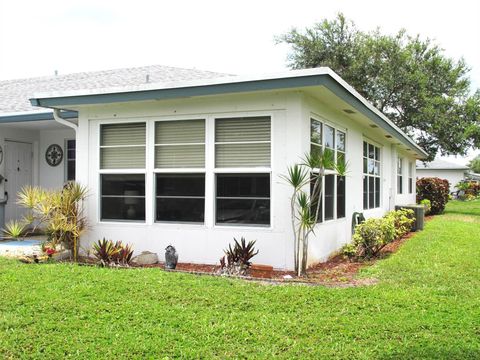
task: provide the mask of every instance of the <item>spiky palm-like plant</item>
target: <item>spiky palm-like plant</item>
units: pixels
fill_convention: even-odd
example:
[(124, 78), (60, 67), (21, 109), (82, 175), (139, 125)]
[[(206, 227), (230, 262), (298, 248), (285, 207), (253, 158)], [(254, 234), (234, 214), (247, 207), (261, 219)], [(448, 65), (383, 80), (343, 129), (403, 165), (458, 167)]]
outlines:
[(33, 230), (40, 226), (44, 226), (47, 234), (51, 242), (55, 244), (62, 244), (66, 248), (72, 250), (75, 262), (78, 256), (79, 242), (79, 238), (86, 227), (86, 219), (83, 209), (83, 203), (87, 196), (87, 188), (75, 182), (69, 182), (60, 190), (48, 190), (38, 187), (26, 186), (18, 193), (18, 203), (28, 209), (28, 213), (25, 215), (24, 222), (33, 226)]
[(287, 174), (281, 176), (293, 189), (290, 205), (291, 209), (291, 222), (294, 235), (294, 264), (297, 275), (301, 275), (306, 273), (308, 258), (308, 245), (309, 235), (314, 232), (320, 212), (323, 183), (325, 175), (332, 174), (336, 174), (343, 177), (346, 173), (347, 165), (342, 159), (335, 161), (333, 151), (329, 149), (325, 149), (314, 153), (306, 154), (301, 163), (292, 165), (287, 168)]

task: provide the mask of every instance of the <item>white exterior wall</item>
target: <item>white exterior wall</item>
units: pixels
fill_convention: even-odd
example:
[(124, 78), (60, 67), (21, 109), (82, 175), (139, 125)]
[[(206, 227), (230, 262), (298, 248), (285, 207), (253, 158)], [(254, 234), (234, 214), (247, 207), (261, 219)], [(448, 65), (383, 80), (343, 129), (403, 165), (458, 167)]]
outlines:
[[(75, 139), (75, 130), (67, 128), (63, 130), (44, 130), (40, 131), (40, 138), (39, 177), (39, 184), (43, 187), (53, 189), (61, 188), (65, 182), (66, 178), (66, 163), (67, 159), (66, 140), (71, 139)], [(57, 144), (60, 145), (63, 151), (63, 159), (61, 163), (54, 167), (47, 164), (45, 157), (45, 153), (48, 147), (53, 144)]]
[(450, 191), (451, 193), (459, 189), (454, 188), (459, 182), (465, 179), (465, 170), (459, 169), (449, 170), (421, 169), (417, 169), (417, 178), (432, 177), (437, 177), (441, 179), (445, 179), (449, 181)]
[[(370, 128), (360, 125), (340, 111), (328, 107), (328, 105), (314, 99), (306, 97), (304, 101), (304, 117), (303, 153), (309, 151), (310, 143), (310, 118), (313, 116), (333, 125), (341, 130), (346, 129), (346, 158), (348, 165), (346, 180), (346, 195), (345, 218), (330, 220), (318, 225), (315, 234), (309, 241), (309, 265), (328, 260), (326, 259), (351, 240), (352, 216), (354, 212), (362, 212), (366, 218), (375, 217), (381, 217), (386, 212), (393, 209), (396, 204), (415, 204), (415, 189), (412, 194), (408, 194), (408, 184), (404, 173), (404, 188), (406, 192), (402, 195), (396, 194), (396, 164), (397, 150), (395, 146), (388, 142), (386, 138), (382, 138)], [(363, 144), (365, 140), (380, 147), (381, 170), (381, 199), (379, 208), (363, 210)], [(413, 156), (401, 152), (404, 162), (413, 161), (413, 171), (415, 171), (415, 160)], [(415, 182), (415, 172), (412, 176)]]
[[(280, 178), (280, 174), (285, 174), (287, 166), (297, 162), (310, 148), (310, 118), (313, 113), (347, 131), (346, 155), (349, 165), (346, 190), (346, 217), (319, 225), (316, 232), (317, 237), (310, 240), (309, 263), (315, 263), (324, 260), (351, 239), (351, 216), (354, 211), (364, 212), (366, 217), (381, 216), (396, 203), (415, 203), (415, 194), (406, 194), (396, 200), (396, 162), (391, 162), (396, 156), (396, 151), (385, 138), (377, 139), (371, 129), (359, 125), (339, 111), (331, 109), (325, 104), (296, 92), (223, 96), (169, 101), (118, 104), (81, 108), (77, 138), (77, 180), (88, 187), (90, 195), (86, 204), (90, 229), (82, 238), (82, 248), (89, 248), (93, 242), (104, 237), (132, 244), (136, 254), (145, 250), (156, 252), (162, 261), (166, 246), (173, 244), (179, 253), (181, 262), (205, 263), (216, 264), (230, 242), (243, 236), (248, 240), (257, 240), (256, 246), (260, 251), (254, 262), (272, 265), (276, 268), (293, 269), (293, 235), (291, 227), (289, 198), (292, 190)], [(214, 146), (213, 141), (214, 119), (218, 116), (245, 116), (270, 115), (272, 119), (271, 208), (271, 224), (270, 228), (245, 226), (218, 226), (214, 224), (214, 173), (213, 162)], [(206, 157), (206, 197), (204, 225), (154, 223), (153, 138), (153, 124), (156, 119), (205, 118), (207, 126)], [(103, 122), (130, 122), (140, 120), (147, 123), (146, 223), (103, 222), (99, 221), (99, 125)], [(363, 184), (362, 151), (364, 138), (376, 143), (381, 147), (381, 171), (382, 177), (381, 208), (363, 211)]]

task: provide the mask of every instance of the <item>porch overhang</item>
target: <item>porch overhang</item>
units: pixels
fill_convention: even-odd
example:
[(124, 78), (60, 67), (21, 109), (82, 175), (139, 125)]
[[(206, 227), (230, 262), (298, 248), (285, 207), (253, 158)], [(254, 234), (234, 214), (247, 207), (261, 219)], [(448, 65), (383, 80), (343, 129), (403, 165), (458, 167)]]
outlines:
[[(30, 122), (50, 120), (54, 121), (53, 111), (31, 111), (29, 112), (5, 113), (0, 113), (0, 124), (11, 123)], [(74, 119), (78, 118), (78, 113), (75, 111), (61, 111), (62, 117), (69, 119)]]

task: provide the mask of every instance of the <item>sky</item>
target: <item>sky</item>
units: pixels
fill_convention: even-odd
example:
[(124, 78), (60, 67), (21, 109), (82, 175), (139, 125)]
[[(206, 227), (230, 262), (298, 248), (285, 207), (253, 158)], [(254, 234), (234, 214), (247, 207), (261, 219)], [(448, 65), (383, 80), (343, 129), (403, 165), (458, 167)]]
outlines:
[(353, 0), (319, 0), (273, 1), (267, 0), (217, 1), (209, 0), (195, 1), (177, 0), (173, 1), (71, 0), (0, 0), (0, 80), (50, 75), (57, 71), (61, 74), (155, 64), (208, 70), (232, 74), (254, 74), (285, 71), (287, 67), (288, 45), (276, 44), (275, 37), (295, 28), (303, 29), (325, 18), (332, 18), (341, 11), (362, 30), (372, 30), (379, 27), (383, 32), (393, 34), (403, 28), (410, 34), (432, 39), (444, 49), (447, 56), (457, 59), (463, 57), (471, 69), (472, 90), (480, 87), (480, 23), (480, 2), (475, 0), (437, 1), (405, 0), (401, 1)]

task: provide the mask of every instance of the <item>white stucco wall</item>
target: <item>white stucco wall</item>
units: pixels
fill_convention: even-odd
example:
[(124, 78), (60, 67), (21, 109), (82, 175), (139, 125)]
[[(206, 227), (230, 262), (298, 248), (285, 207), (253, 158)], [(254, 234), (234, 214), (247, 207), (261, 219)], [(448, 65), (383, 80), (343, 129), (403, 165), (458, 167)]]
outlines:
[[(293, 268), (293, 239), (290, 218), (289, 198), (292, 190), (281, 180), (280, 175), (285, 173), (287, 166), (298, 161), (310, 147), (310, 116), (315, 114), (345, 129), (347, 134), (347, 160), (349, 164), (346, 191), (346, 218), (327, 222), (318, 226), (317, 236), (310, 241), (309, 263), (323, 261), (351, 238), (351, 216), (354, 211), (363, 211), (362, 153), (363, 139), (367, 138), (381, 145), (382, 163), (382, 172), (381, 208), (365, 211), (365, 216), (380, 216), (395, 203), (413, 203), (415, 198), (414, 193), (397, 199), (395, 188), (395, 162), (392, 167), (392, 160), (396, 155), (394, 146), (369, 128), (361, 125), (328, 105), (298, 92), (271, 93), (223, 96), (152, 102), (128, 103), (81, 108), (77, 138), (77, 180), (89, 188), (90, 194), (86, 205), (89, 218), (89, 230), (82, 238), (82, 248), (89, 248), (92, 242), (104, 237), (132, 244), (136, 253), (146, 250), (156, 252), (163, 260), (165, 246), (172, 244), (178, 249), (181, 262), (208, 263), (217, 263), (227, 245), (235, 238), (245, 237), (249, 240), (257, 240), (256, 246), (260, 251), (254, 262), (270, 264), (277, 268)], [(206, 197), (204, 225), (154, 223), (153, 177), (150, 172), (153, 168), (153, 138), (151, 133), (147, 142), (147, 159), (146, 198), (146, 223), (99, 222), (99, 125), (103, 122), (127, 122), (142, 120), (147, 121), (147, 129), (153, 129), (154, 120), (166, 119), (206, 118), (207, 138), (213, 139), (214, 120), (216, 116), (250, 116), (270, 114), (272, 121), (271, 203), (271, 227), (218, 226), (214, 224), (214, 184), (213, 165), (214, 143), (208, 139), (206, 145)]]
[[(39, 163), (39, 184), (43, 187), (51, 189), (61, 188), (65, 182), (66, 167), (66, 159), (67, 155), (66, 150), (66, 140), (71, 139), (75, 139), (75, 133), (73, 129), (64, 129), (60, 130), (43, 130), (39, 132), (40, 143), (39, 146), (40, 150)], [(45, 157), (45, 153), (48, 147), (53, 144), (57, 144), (60, 145), (63, 151), (63, 159), (61, 163), (54, 167), (47, 164)]]
[(457, 190), (455, 187), (459, 182), (465, 179), (465, 170), (460, 169), (450, 170), (445, 170), (423, 169), (417, 169), (417, 178), (430, 177), (436, 177), (448, 180), (450, 188), (450, 192), (453, 192)]

